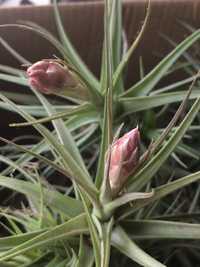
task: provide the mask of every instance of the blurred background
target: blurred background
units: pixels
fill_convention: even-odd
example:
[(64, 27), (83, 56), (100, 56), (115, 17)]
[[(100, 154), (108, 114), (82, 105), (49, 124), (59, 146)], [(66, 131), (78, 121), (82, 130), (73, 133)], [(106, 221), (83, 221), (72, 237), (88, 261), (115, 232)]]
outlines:
[[(51, 3), (51, 0), (0, 0), (0, 5), (5, 6), (11, 6), (28, 5), (46, 5)], [(57, 1), (60, 2), (85, 2), (88, 0), (60, 0), (62, 1)]]

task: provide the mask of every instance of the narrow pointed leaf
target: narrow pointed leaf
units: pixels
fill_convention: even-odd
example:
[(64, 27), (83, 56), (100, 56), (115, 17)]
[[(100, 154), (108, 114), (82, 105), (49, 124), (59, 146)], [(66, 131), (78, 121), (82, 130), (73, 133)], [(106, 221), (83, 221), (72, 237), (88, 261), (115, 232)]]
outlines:
[[(44, 197), (45, 205), (54, 208), (60, 212), (62, 212), (66, 216), (70, 218), (80, 214), (83, 210), (83, 207), (81, 202), (77, 200), (66, 195), (65, 196), (55, 190), (43, 188)], [(34, 184), (29, 182), (7, 177), (1, 176), (0, 177), (0, 185), (2, 186), (18, 192), (24, 194), (29, 198), (29, 197), (36, 201), (38, 201), (40, 196), (40, 189), (38, 184)]]
[(28, 83), (26, 78), (25, 77), (21, 77), (9, 74), (4, 74), (0, 73), (0, 80), (7, 81), (13, 83), (19, 84), (24, 86), (28, 86)]
[(154, 193), (153, 191), (149, 193), (136, 193), (138, 192), (131, 193), (127, 193), (123, 195), (122, 196), (117, 198), (111, 202), (107, 203), (104, 208), (106, 212), (112, 213), (115, 209), (130, 202), (140, 199), (144, 199), (153, 197)]
[[(54, 112), (48, 112), (49, 114), (49, 116), (44, 118), (39, 119), (33, 122), (18, 123), (14, 123), (9, 126), (16, 127), (21, 127), (28, 126), (40, 123), (44, 123), (59, 119), (62, 119), (77, 115), (86, 114), (84, 113), (88, 114), (89, 112), (93, 112), (95, 113), (94, 107), (90, 104), (86, 103), (83, 104), (78, 106), (72, 106), (68, 108), (68, 110), (57, 113), (56, 112), (55, 108), (53, 105)], [(49, 101), (48, 100), (48, 105), (50, 105)], [(44, 100), (47, 101), (47, 99)], [(52, 108), (52, 105), (51, 106)]]
[(35, 182), (35, 178), (27, 171), (26, 170), (26, 169), (21, 166), (17, 164), (16, 163), (5, 156), (0, 155), (0, 162), (3, 162), (9, 166), (11, 166), (14, 170), (18, 170), (25, 178), (26, 176), (26, 179), (31, 180), (29, 181)]
[(100, 267), (101, 263), (100, 248), (100, 239), (98, 234), (97, 229), (94, 223), (93, 219), (91, 215), (90, 209), (91, 209), (88, 204), (88, 200), (86, 194), (85, 196), (84, 192), (80, 192), (81, 197), (83, 202), (84, 210), (85, 208), (86, 218), (88, 223), (88, 227), (90, 234), (92, 242), (94, 255), (95, 259), (95, 263), (96, 267)]
[(16, 68), (5, 65), (0, 64), (0, 71), (4, 72), (8, 74), (19, 76), (23, 77), (25, 73), (23, 72), (25, 71)]
[(84, 240), (83, 236), (81, 236), (80, 241), (79, 253), (76, 265), (74, 266), (77, 267), (92, 267), (94, 263), (94, 254), (92, 248), (85, 243)]
[(150, 15), (150, 0), (148, 2), (148, 4), (147, 13), (143, 24), (141, 29), (136, 39), (132, 44), (126, 53), (123, 57), (116, 70), (114, 74), (113, 81), (114, 87), (114, 89), (119, 79), (122, 74), (122, 73), (130, 58), (134, 51), (137, 47), (143, 35), (148, 23)]
[[(23, 151), (24, 153), (15, 163), (19, 165), (22, 165), (27, 162), (34, 158), (35, 154), (37, 155), (41, 154), (41, 153), (49, 150), (49, 146), (47, 144), (45, 139), (42, 140), (42, 141), (37, 144), (28, 152)], [(66, 122), (66, 126), (68, 127), (70, 131), (75, 130), (80, 127), (83, 126), (84, 126), (89, 123), (96, 122), (96, 119), (94, 115), (94, 118), (92, 113), (90, 113), (86, 116), (81, 116), (81, 115), (77, 117), (77, 116), (71, 118), (71, 119)], [(13, 168), (10, 166), (0, 173), (3, 175), (7, 175), (11, 172)]]
[(132, 241), (122, 228), (118, 226), (118, 227), (115, 228), (112, 234), (112, 238), (111, 238), (113, 246), (115, 247), (121, 252), (127, 256), (131, 259), (136, 262), (141, 266), (148, 267), (167, 267), (153, 258), (144, 251), (133, 241)]
[(144, 240), (149, 239), (149, 240), (156, 239), (195, 239), (199, 240), (200, 238), (200, 224), (185, 223), (179, 222), (166, 221), (154, 220), (139, 220), (137, 221), (126, 221), (123, 225), (125, 228), (129, 236), (135, 240), (138, 239)]
[(33, 238), (14, 248), (9, 250), (6, 252), (1, 254), (0, 257), (0, 262), (10, 259), (16, 256), (26, 252), (31, 251), (34, 249), (43, 247), (47, 247), (47, 245), (49, 245), (58, 241), (64, 240), (70, 237), (78, 235), (85, 233), (88, 233), (88, 229), (85, 214), (76, 217), (43, 233)]
[[(123, 98), (119, 99), (120, 103), (123, 105), (125, 114), (122, 115), (124, 116), (133, 113), (146, 110), (157, 107), (177, 102), (184, 100), (185, 96), (187, 93), (187, 91), (182, 91), (169, 93), (165, 93), (152, 96), (134, 97), (127, 98)], [(198, 98), (200, 94), (198, 90), (193, 90), (189, 98), (190, 99), (194, 99)]]
[(104, 223), (103, 222), (102, 229), (102, 238), (101, 255), (101, 267), (109, 267), (110, 260), (111, 246), (111, 235), (114, 221), (112, 217), (108, 222)]
[[(82, 168), (86, 174), (87, 175), (89, 176), (89, 174), (81, 156), (78, 149), (70, 132), (66, 126), (61, 118), (60, 119), (54, 120), (52, 122), (58, 137), (60, 141), (64, 146), (67, 150)], [(55, 114), (55, 110), (53, 106), (50, 103), (42, 94), (33, 89), (32, 89), (35, 94), (41, 103), (44, 107), (49, 116), (51, 116)]]
[[(122, 39), (122, 5), (121, 1), (110, 1), (110, 36), (112, 47), (113, 54), (112, 59), (113, 71), (115, 71), (119, 63), (120, 63), (122, 51), (121, 49)], [(101, 85), (102, 91), (104, 91), (105, 93), (106, 87), (107, 74), (106, 67), (107, 69), (106, 55), (106, 43), (105, 45), (106, 40), (104, 40), (103, 50), (102, 55), (102, 62), (101, 67), (102, 65), (101, 74)], [(119, 79), (118, 83), (115, 85), (117, 93), (118, 92), (122, 92), (123, 90), (123, 86), (122, 75)], [(104, 27), (104, 31), (106, 31), (106, 29), (107, 25), (105, 23)]]
[(153, 194), (152, 198), (146, 199), (142, 199), (135, 201), (134, 206), (130, 208), (126, 208), (123, 212), (119, 219), (120, 220), (127, 217), (136, 211), (148, 205), (157, 200), (159, 200), (164, 197), (171, 193), (188, 185), (195, 182), (200, 180), (200, 172), (195, 172), (197, 173), (194, 173), (178, 179), (172, 182), (170, 182), (164, 185), (154, 188), (154, 196)]
[(5, 237), (1, 237), (0, 240), (0, 251), (7, 250), (24, 243), (25, 242), (33, 238), (47, 230), (47, 229), (45, 230), (40, 230), (33, 232), (32, 232), (21, 234)]
[(174, 89), (176, 89), (180, 87), (183, 87), (183, 85), (190, 83), (195, 79), (195, 76), (193, 76), (188, 78), (187, 78), (174, 83), (166, 86), (162, 88), (155, 90), (152, 92), (151, 91), (151, 96), (163, 93), (170, 91)]
[[(102, 122), (103, 126), (102, 127), (102, 136), (100, 149), (100, 153), (97, 170), (95, 181), (97, 188), (101, 188), (102, 182), (106, 182), (107, 181), (103, 181), (104, 175), (105, 156), (109, 146), (111, 144), (113, 136), (112, 130), (113, 124), (113, 84), (112, 80), (113, 72), (112, 51), (110, 25), (110, 19), (109, 6), (110, 2), (111, 1), (107, 0), (105, 2), (105, 13), (104, 17), (105, 29), (105, 50), (106, 70), (106, 74), (105, 91), (104, 112)], [(105, 192), (102, 192), (103, 196)], [(105, 191), (104, 188), (103, 191)]]
[(197, 30), (188, 37), (181, 43), (167, 56), (148, 74), (140, 81), (124, 93), (123, 94), (124, 97), (142, 96), (146, 95), (151, 92), (151, 91), (155, 86), (158, 83), (168, 70), (184, 52), (200, 38), (200, 30)]
[(90, 85), (90, 86), (95, 88), (96, 89), (100, 88), (99, 87), (99, 84), (97, 80), (79, 56), (72, 45), (65, 31), (62, 23), (61, 18), (57, 4), (57, 2), (58, 1), (54, 0), (54, 10), (55, 20), (60, 38), (61, 40), (66, 53), (67, 59), (75, 66), (77, 70), (79, 70), (88, 82)]
[(200, 108), (200, 98), (198, 98), (193, 105), (191, 109), (180, 125), (161, 149), (157, 153), (135, 176), (130, 179), (129, 188), (130, 191), (135, 190), (140, 190), (155, 174), (159, 169), (160, 167), (165, 161), (173, 151), (182, 138), (194, 119)]
[[(52, 147), (52, 148), (56, 150), (57, 153), (61, 155), (62, 158), (65, 162), (71, 173), (71, 174), (76, 182), (82, 186), (94, 201), (96, 200), (97, 190), (92, 181), (91, 180), (90, 176), (85, 173), (68, 151), (64, 148), (62, 144), (59, 143), (49, 130), (40, 124), (33, 125), (47, 140)], [(35, 119), (31, 116), (18, 108), (18, 106), (4, 96), (0, 94), (0, 98), (4, 101), (11, 105), (18, 113), (28, 121), (35, 121)]]

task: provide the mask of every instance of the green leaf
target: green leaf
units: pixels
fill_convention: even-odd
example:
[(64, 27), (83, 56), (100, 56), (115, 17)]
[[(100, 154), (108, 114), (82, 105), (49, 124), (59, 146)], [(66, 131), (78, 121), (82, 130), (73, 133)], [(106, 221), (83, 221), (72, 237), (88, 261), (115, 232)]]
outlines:
[[(93, 200), (94, 201), (96, 201), (97, 193), (98, 192), (96, 188), (91, 180), (91, 177), (85, 172), (83, 172), (83, 170), (77, 163), (70, 153), (62, 146), (52, 134), (49, 130), (40, 124), (37, 124), (33, 126), (44, 136), (51, 146), (61, 157), (69, 169), (71, 176), (77, 183), (81, 185), (81, 187), (85, 189), (88, 194)], [(35, 120), (31, 115), (27, 114), (11, 101), (4, 96), (0, 94), (0, 98), (4, 101), (9, 104), (23, 117), (28, 121), (35, 121)]]
[[(68, 169), (65, 168), (65, 169), (61, 167), (57, 164), (60, 160), (60, 158), (55, 158), (57, 159), (54, 161), (52, 161), (43, 156), (39, 154), (37, 154), (31, 150), (28, 149), (20, 145), (16, 144), (15, 143), (4, 138), (0, 137), (0, 139), (1, 141), (13, 146), (14, 147), (18, 150), (22, 152), (24, 152), (36, 159), (45, 163), (50, 167), (51, 167), (61, 173), (65, 176), (71, 178)], [(13, 167), (9, 167), (4, 171), (2, 171), (2, 174), (4, 174), (8, 172), (8, 169), (11, 169), (12, 171)], [(17, 163), (16, 161), (15, 164)], [(56, 155), (54, 156), (56, 157)], [(23, 155), (22, 156), (23, 158)]]
[[(77, 200), (66, 195), (62, 195), (62, 194), (55, 190), (43, 188), (44, 198), (45, 203), (46, 205), (55, 209), (64, 214), (69, 218), (79, 215), (83, 210), (83, 207), (81, 202)], [(35, 184), (29, 182), (7, 177), (1, 176), (0, 177), (0, 185), (7, 188), (14, 190), (27, 196), (27, 198), (31, 198), (35, 200), (36, 201), (38, 201), (40, 197), (40, 189), (39, 185), (35, 183)]]
[[(71, 134), (70, 132), (64, 123), (62, 119), (59, 119), (52, 121), (52, 123), (54, 127), (61, 144), (63, 144), (67, 151), (72, 155), (73, 159), (77, 161), (77, 163), (81, 166), (85, 173), (89, 176), (89, 174), (83, 160)], [(50, 116), (54, 115), (56, 111), (55, 111), (54, 107), (50, 103), (42, 94), (37, 91), (33, 89), (32, 90), (35, 94), (39, 100), (42, 104), (49, 116)]]
[[(119, 63), (120, 63), (121, 57), (122, 51), (121, 53), (122, 33), (122, 5), (121, 1), (110, 1), (109, 6), (110, 4), (110, 19), (109, 23), (110, 29), (110, 37), (112, 48), (112, 59), (113, 71), (115, 71)], [(105, 37), (104, 42), (102, 56), (102, 61), (101, 68), (102, 66), (101, 73), (101, 85), (102, 91), (106, 92), (106, 81), (108, 77), (107, 76), (107, 62), (106, 55), (107, 57), (106, 46), (106, 39)], [(123, 89), (123, 85), (122, 76), (119, 78), (119, 82), (115, 86), (117, 90), (115, 91), (121, 92)], [(106, 32), (107, 22), (104, 25), (104, 32)]]
[[(145, 155), (149, 153), (149, 156), (153, 155), (160, 147), (165, 141), (170, 132), (174, 126), (176, 124), (182, 113), (186, 108), (186, 105), (189, 98), (192, 92), (194, 86), (199, 76), (199, 72), (198, 72), (190, 86), (184, 99), (179, 107), (171, 120), (165, 129), (161, 134), (156, 140), (156, 141), (152, 143), (152, 146), (149, 152), (147, 150), (142, 156), (144, 162)], [(176, 155), (175, 156), (173, 152), (172, 155), (172, 156), (177, 158)], [(179, 162), (181, 161), (178, 158)], [(141, 162), (142, 160), (142, 159), (140, 160)]]
[(80, 242), (79, 253), (76, 265), (75, 267), (92, 267), (94, 263), (94, 254), (92, 248), (85, 243), (87, 242), (84, 242), (84, 239), (82, 235), (80, 238)]
[[(116, 88), (116, 85), (121, 76), (124, 69), (128, 62), (131, 57), (131, 56), (137, 47), (140, 41), (141, 40), (148, 23), (150, 15), (151, 10), (150, 7), (150, 0), (148, 2), (148, 4), (147, 13), (143, 24), (141, 29), (137, 37), (132, 44), (126, 53), (123, 57), (121, 61), (117, 67), (117, 68), (114, 74), (113, 80), (114, 88)], [(120, 0), (119, 2), (121, 2)]]
[(88, 200), (86, 195), (82, 192), (80, 190), (80, 193), (83, 204), (86, 213), (87, 223), (88, 221), (88, 226), (92, 242), (94, 254), (95, 259), (95, 263), (96, 267), (100, 267), (101, 265), (100, 247), (100, 239), (98, 235), (97, 229), (95, 225), (92, 217), (91, 214), (90, 208), (88, 204)]
[(72, 255), (70, 260), (68, 261), (67, 265), (63, 266), (64, 267), (76, 267), (77, 261), (78, 260), (77, 255), (73, 248), (71, 248), (72, 252)]
[(148, 267), (167, 267), (149, 255), (139, 247), (135, 243), (135, 242), (130, 239), (130, 238), (121, 227), (118, 226), (113, 230), (111, 239), (113, 246), (117, 248), (120, 252), (124, 254), (131, 259), (136, 262), (141, 266)]
[(196, 224), (177, 222), (168, 221), (152, 220), (140, 220), (134, 221), (130, 220), (132, 221), (124, 221), (123, 226), (126, 230), (129, 236), (135, 240), (145, 240), (150, 239), (148, 240), (157, 239), (200, 239), (200, 224)]
[[(186, 65), (185, 67), (183, 64), (183, 68), (188, 69), (188, 67), (189, 67), (194, 70), (198, 71), (199, 70), (199, 66), (198, 62), (199, 63), (197, 59), (195, 58), (194, 60), (193, 58), (190, 54), (189, 52), (185, 52), (183, 55), (184, 60), (185, 59), (188, 64), (188, 66)], [(176, 42), (172, 40), (167, 36), (166, 35), (161, 33), (161, 37), (171, 45), (173, 46), (171, 47), (176, 47), (178, 45), (177, 42)], [(197, 30), (193, 28), (194, 29), (188, 32), (190, 33), (195, 31)], [(185, 72), (187, 72), (186, 69)]]
[(181, 143), (177, 148), (177, 152), (183, 155), (184, 155), (188, 156), (197, 160), (200, 158), (200, 154), (199, 150), (193, 148), (188, 145)]
[(78, 71), (82, 73), (82, 75), (87, 81), (89, 85), (97, 90), (99, 89), (99, 83), (97, 80), (85, 64), (79, 56), (72, 45), (65, 31), (62, 23), (60, 14), (58, 8), (57, 4), (57, 0), (55, 0), (53, 1), (54, 5), (54, 10), (55, 20), (60, 38), (66, 54), (66, 58)]
[[(109, 139), (109, 129), (110, 125), (108, 125), (108, 119), (107, 112), (108, 114), (107, 108), (107, 104), (105, 104), (104, 111), (103, 121), (102, 134), (100, 150), (98, 164), (96, 176), (95, 181), (95, 185), (96, 183), (97, 188), (100, 188), (103, 180), (104, 175), (105, 159), (106, 153), (108, 149), (109, 142), (108, 137)], [(106, 97), (107, 99), (107, 96)]]
[(134, 176), (130, 178), (129, 183), (128, 190), (131, 191), (139, 190), (152, 178), (175, 148), (176, 146), (184, 135), (187, 130), (198, 112), (200, 108), (200, 98), (198, 98), (195, 102), (185, 118), (184, 119), (180, 125), (171, 136), (169, 139), (151, 160)]
[[(41, 255), (37, 256), (36, 255), (34, 259), (27, 260), (29, 261), (27, 264), (27, 262), (24, 264), (20, 266), (23, 267), (41, 267), (41, 264), (40, 264), (44, 258), (48, 256), (49, 253), (47, 252), (48, 253), (44, 253)], [(25, 261), (27, 261), (26, 259)]]
[(18, 224), (17, 226), (17, 220), (15, 221), (16, 220), (10, 217), (13, 215), (9, 216), (9, 214), (5, 214), (4, 212), (4, 215), (2, 211), (1, 214), (2, 216), (6, 216), (5, 217), (8, 221), (10, 226), (11, 226), (14, 231), (14, 234), (21, 234), (22, 232), (22, 231), (19, 226)]
[(112, 49), (113, 68), (114, 72), (120, 62), (121, 58), (121, 53), (122, 35), (122, 1), (117, 1), (111, 0), (110, 21), (110, 30)]
[(110, 70), (112, 70), (113, 66), (112, 48), (111, 41), (111, 28), (110, 21), (111, 9), (113, 2), (112, 2), (109, 0), (105, 0), (104, 3), (104, 40), (102, 54), (101, 73), (101, 88), (102, 92), (107, 92), (109, 84), (108, 86), (108, 84), (111, 78), (110, 74)]
[(24, 77), (25, 75), (24, 71), (21, 70), (16, 68), (5, 65), (0, 64), (0, 71), (13, 75)]
[(25, 77), (21, 77), (8, 74), (4, 74), (0, 73), (0, 80), (7, 81), (13, 83), (19, 84), (24, 86), (28, 86), (28, 82), (26, 78)]
[(140, 200), (135, 201), (134, 206), (130, 208), (126, 208), (122, 215), (120, 216), (119, 220), (121, 220), (126, 217), (130, 215), (136, 211), (141, 209), (143, 207), (148, 205), (157, 200), (159, 200), (164, 197), (171, 193), (188, 185), (199, 180), (200, 180), (200, 172), (196, 172), (196, 173), (191, 174), (176, 180), (172, 182), (170, 182), (164, 185), (154, 188), (154, 194), (152, 198)]
[[(9, 208), (1, 208), (2, 211), (0, 213), (1, 216), (6, 218), (14, 230), (14, 232), (12, 231), (13, 232), (10, 231), (12, 235), (18, 235), (23, 233), (19, 227), (24, 227), (28, 233), (29, 232), (34, 232), (40, 230), (41, 230), (38, 226), (38, 222), (36, 218), (32, 217), (30, 217), (30, 215), (21, 210), (13, 210)], [(55, 221), (53, 222), (54, 221), (49, 222), (49, 217), (51, 216), (49, 212), (45, 206), (46, 218), (45, 216), (45, 221), (46, 223), (48, 219), (48, 225), (45, 225), (44, 229), (50, 226), (55, 225)], [(29, 199), (34, 206), (35, 210), (35, 211), (38, 215), (38, 206), (34, 199), (30, 198)], [(17, 226), (18, 230), (16, 231), (15, 227), (16, 228)], [(23, 207), (23, 203), (21, 203), (22, 205)]]
[(35, 180), (32, 175), (19, 165), (15, 163), (15, 162), (11, 160), (7, 157), (5, 156), (1, 156), (0, 154), (0, 162), (3, 162), (9, 166), (13, 166), (11, 167), (15, 170), (17, 170), (25, 177), (27, 178), (25, 179), (31, 180), (29, 181), (35, 182)]
[[(31, 160), (34, 158), (34, 154), (37, 154), (36, 155), (49, 150), (49, 146), (47, 144), (45, 139), (43, 139), (43, 140), (34, 146), (33, 147), (33, 148), (29, 150), (29, 153), (27, 153), (24, 151), (23, 151), (24, 153), (15, 163), (19, 165), (22, 165), (27, 162)], [(94, 115), (93, 117), (93, 113), (90, 113), (86, 115), (88, 116), (83, 116), (81, 115), (73, 117), (66, 122), (65, 123), (69, 130), (75, 130), (79, 127), (87, 125), (89, 123), (96, 122), (96, 119)], [(11, 167), (7, 167), (1, 174), (3, 175), (7, 175), (11, 172), (13, 168)], [(30, 153), (35, 153), (33, 154)]]
[(101, 266), (104, 267), (109, 267), (110, 259), (111, 241), (111, 235), (113, 227), (114, 221), (114, 219), (112, 218), (107, 222), (102, 224), (102, 238), (101, 255)]
[(72, 219), (45, 232), (27, 241), (22, 244), (11, 249), (6, 252), (2, 253), (0, 256), (0, 262), (10, 259), (11, 259), (16, 256), (32, 250), (34, 249), (41, 248), (47, 248), (47, 246), (53, 243), (61, 241), (73, 236), (79, 235), (84, 233), (88, 233), (88, 229), (85, 214), (76, 217)]
[[(128, 114), (141, 111), (146, 110), (160, 106), (173, 103), (182, 101), (187, 93), (187, 91), (178, 91), (180, 92), (165, 93), (152, 96), (135, 97), (123, 98), (119, 99), (120, 103), (122, 103), (124, 110), (125, 114), (122, 115), (125, 116)], [(200, 94), (199, 90), (193, 90), (191, 94), (189, 98), (189, 99), (193, 99), (198, 98)]]
[[(38, 102), (36, 98), (32, 95), (28, 93), (23, 93), (20, 91), (16, 92), (12, 92), (5, 89), (1, 89), (3, 90), (0, 90), (0, 93), (4, 95), (10, 99), (17, 103), (21, 103), (21, 102), (23, 98), (23, 105), (21, 106), (26, 106), (27, 109), (32, 107), (31, 106), (33, 106), (33, 109), (35, 105), (38, 105)], [(5, 103), (5, 105), (6, 105), (8, 106), (9, 105)], [(1, 100), (0, 103), (3, 103)], [(12, 111), (14, 112), (13, 109)], [(30, 106), (28, 106), (29, 104)], [(62, 109), (62, 106), (61, 107)], [(46, 113), (45, 114), (46, 116)]]
[(88, 124), (99, 123), (100, 119), (99, 113), (97, 116), (96, 112), (92, 111), (87, 112), (89, 113), (80, 114), (75, 116), (71, 118), (66, 122), (65, 123), (69, 130), (75, 130), (84, 126)]
[[(48, 121), (51, 116), (47, 117), (44, 116), (47, 116), (47, 112), (45, 110), (43, 106), (39, 105), (30, 105), (32, 106), (26, 105), (18, 105), (18, 107), (25, 111), (27, 113), (35, 117), (46, 117), (41, 119), (43, 122)], [(58, 117), (62, 115), (60, 114), (68, 114), (68, 112), (70, 117), (71, 112), (69, 111), (73, 108), (70, 106), (69, 107), (66, 105), (54, 105), (54, 109), (55, 109), (57, 114), (55, 115), (54, 116), (54, 117), (58, 116)], [(15, 112), (10, 106), (2, 101), (0, 101), (0, 107), (3, 109), (8, 110), (12, 112)], [(14, 123), (10, 125), (20, 127), (21, 125), (20, 123)], [(5, 92), (1, 92), (5, 95), (10, 99), (10, 97)], [(24, 96), (22, 93), (20, 97), (22, 99), (24, 99)], [(27, 122), (26, 125), (31, 125), (35, 123), (32, 123), (32, 124)], [(14, 102), (15, 101), (18, 99), (17, 95), (15, 100), (14, 98)], [(85, 114), (88, 115), (89, 112)], [(27, 95), (25, 96), (26, 98), (27, 96)], [(24, 125), (23, 123), (21, 124)], [(67, 118), (67, 115), (66, 116)]]
[[(54, 110), (54, 112), (48, 112), (46, 113), (50, 115), (47, 117), (36, 120), (33, 122), (17, 123), (13, 123), (9, 125), (12, 127), (21, 127), (28, 126), (40, 123), (44, 123), (59, 119), (63, 119), (69, 117), (77, 115), (77, 116), (82, 115), (89, 114), (87, 113), (94, 112), (95, 114), (95, 110), (92, 104), (85, 103), (78, 106), (69, 106), (67, 110), (57, 113), (56, 114), (56, 110), (54, 106), (50, 105), (52, 110), (52, 106)], [(47, 101), (47, 99), (42, 96), (43, 100), (44, 98), (46, 103)], [(48, 100), (48, 105), (49, 107), (50, 103)], [(96, 116), (98, 116), (97, 113), (96, 111)]]
[(61, 260), (60, 256), (56, 255), (53, 259), (54, 260), (52, 260), (46, 265), (43, 267), (53, 267), (57, 266), (60, 262)]
[(142, 199), (151, 198), (154, 194), (153, 190), (152, 192), (146, 193), (136, 193), (138, 192), (130, 193), (126, 193), (120, 197), (117, 198), (107, 204), (106, 204), (104, 208), (106, 213), (111, 214), (113, 213), (115, 209), (130, 202), (140, 199)]
[[(98, 189), (102, 185), (102, 181), (104, 184), (104, 189), (106, 181), (105, 180), (103, 182), (104, 175), (105, 156), (110, 144), (112, 143), (113, 135), (113, 91), (113, 85), (112, 78), (113, 72), (112, 51), (110, 27), (110, 17), (109, 8), (111, 1), (107, 0), (105, 2), (105, 16), (104, 14), (105, 31), (104, 35), (105, 41), (105, 53), (106, 67), (106, 71), (107, 75), (106, 76), (105, 89), (104, 112), (102, 122), (103, 126), (102, 127), (102, 135), (98, 165), (97, 170), (95, 181), (97, 187)], [(105, 192), (102, 192), (103, 196)]]
[[(66, 264), (68, 263), (68, 259), (64, 259), (66, 260), (63, 260), (55, 266), (59, 267), (66, 267), (67, 265)], [(71, 266), (72, 266), (72, 265), (71, 264)]]
[(155, 188), (155, 194), (152, 199), (152, 201), (154, 201), (158, 199), (162, 198), (167, 195), (190, 184), (195, 182), (199, 180), (200, 178), (200, 172), (195, 172), (195, 173), (188, 175), (184, 177), (178, 179), (165, 185)]
[(148, 74), (140, 81), (124, 93), (121, 95), (124, 97), (143, 96), (148, 94), (155, 86), (158, 83), (168, 70), (184, 52), (195, 42), (200, 38), (200, 30), (198, 30), (193, 33), (176, 47), (168, 56), (164, 57), (164, 59)]
[(107, 177), (105, 175), (105, 168), (106, 154), (112, 141), (112, 110), (111, 112), (112, 106), (112, 102), (110, 93), (109, 89), (105, 97), (105, 102), (103, 120), (102, 135), (100, 149), (100, 153), (98, 163), (97, 171), (95, 181), (97, 188), (101, 188), (101, 196), (104, 198), (109, 198), (109, 186)]
[(150, 94), (151, 96), (167, 92), (168, 91), (170, 91), (174, 89), (178, 89), (179, 87), (183, 87), (183, 85), (190, 83), (195, 79), (195, 76), (194, 76), (187, 78), (171, 84), (162, 88), (155, 90)]
[(21, 244), (22, 244), (27, 241), (46, 231), (46, 229), (42, 229), (44, 230), (40, 230), (23, 234), (15, 235), (7, 237), (1, 237), (0, 240), (0, 251), (7, 250), (11, 248), (15, 247)]

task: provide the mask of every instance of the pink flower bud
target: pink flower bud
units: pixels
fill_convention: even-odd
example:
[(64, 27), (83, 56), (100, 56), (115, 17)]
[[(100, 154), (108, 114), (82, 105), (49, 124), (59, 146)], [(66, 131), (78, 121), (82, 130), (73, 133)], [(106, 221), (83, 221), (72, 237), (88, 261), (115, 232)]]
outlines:
[(76, 86), (77, 83), (74, 78), (71, 72), (65, 67), (60, 64), (54, 60), (43, 60), (35, 63), (27, 69), (28, 81), (30, 85), (31, 86), (37, 90), (45, 94), (57, 93), (63, 90), (64, 87), (72, 87)]
[(135, 128), (120, 138), (112, 145), (111, 150), (111, 155), (109, 171), (109, 178), (112, 194), (114, 196), (118, 193), (120, 192), (126, 181), (128, 176), (133, 172), (138, 163), (139, 158), (139, 154), (140, 134), (138, 128)]

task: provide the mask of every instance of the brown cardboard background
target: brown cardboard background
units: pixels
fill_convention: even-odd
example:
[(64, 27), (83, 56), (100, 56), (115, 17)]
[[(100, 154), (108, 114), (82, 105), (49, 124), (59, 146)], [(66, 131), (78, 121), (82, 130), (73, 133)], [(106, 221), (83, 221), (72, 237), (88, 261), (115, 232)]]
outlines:
[[(129, 68), (129, 81), (133, 80), (137, 76), (138, 70), (138, 56), (142, 55), (146, 70), (151, 69), (154, 64), (161, 59), (154, 54), (165, 54), (171, 50), (171, 46), (158, 35), (162, 32), (175, 41), (181, 41), (186, 35), (186, 31), (177, 22), (178, 19), (188, 22), (194, 26), (199, 27), (200, 21), (198, 14), (200, 10), (200, 0), (152, 0), (152, 10), (150, 22), (147, 28), (144, 36), (138, 48), (135, 52), (132, 60), (132, 64)], [(85, 2), (64, 4), (60, 6), (61, 13), (64, 25), (70, 38), (82, 57), (93, 71), (98, 74), (99, 67), (100, 63), (103, 34), (103, 6), (102, 1)], [(32, 61), (50, 57), (54, 54), (59, 55), (48, 42), (39, 37), (34, 33), (14, 28), (4, 29), (0, 28), (0, 35), (4, 38), (25, 57)], [(39, 7), (25, 6), (26, 7), (6, 8), (0, 8), (0, 24), (9, 23), (14, 23), (20, 20), (25, 20), (34, 21), (54, 33), (56, 32), (56, 27), (54, 22), (52, 6), (43, 6)], [(143, 19), (144, 21), (146, 1), (142, 0), (125, 0), (124, 5), (123, 16), (124, 26), (128, 35), (129, 43), (134, 39), (141, 26)], [(18, 62), (11, 57), (0, 45), (0, 64), (19, 66)]]

